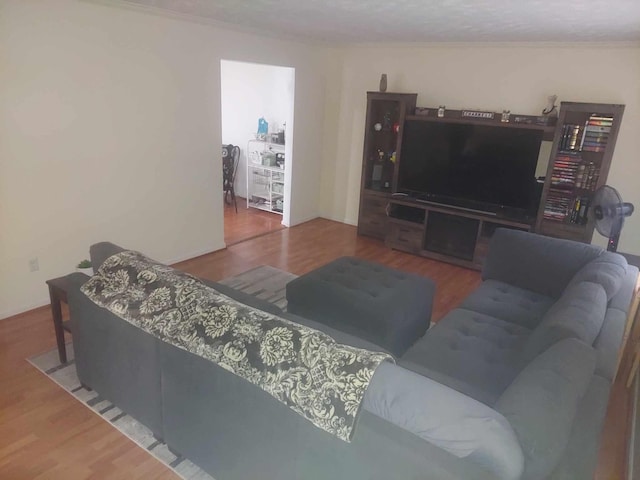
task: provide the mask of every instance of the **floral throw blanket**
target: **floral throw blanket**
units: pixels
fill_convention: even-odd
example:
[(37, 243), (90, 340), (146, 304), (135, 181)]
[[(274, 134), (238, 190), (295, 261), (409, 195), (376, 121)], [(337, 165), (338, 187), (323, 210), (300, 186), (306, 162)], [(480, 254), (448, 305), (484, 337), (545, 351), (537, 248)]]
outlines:
[(258, 386), (318, 427), (347, 442), (351, 440), (362, 399), (375, 370), (383, 360), (393, 360), (390, 355), (339, 344), (326, 334), (240, 303), (203, 284), (197, 278), (153, 261), (137, 252), (125, 251), (112, 256), (106, 260), (95, 275), (83, 285), (82, 292), (98, 305), (107, 309), (119, 317), (164, 341), (207, 359)]

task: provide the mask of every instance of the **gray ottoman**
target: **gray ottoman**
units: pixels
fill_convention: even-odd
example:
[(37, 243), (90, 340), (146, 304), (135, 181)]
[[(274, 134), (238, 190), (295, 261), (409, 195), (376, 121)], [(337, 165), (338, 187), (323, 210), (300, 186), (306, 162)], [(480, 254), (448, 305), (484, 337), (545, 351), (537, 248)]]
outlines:
[(397, 356), (401, 356), (429, 327), (432, 309), (432, 302), (435, 286), (432, 280), (421, 276), (392, 269), (382, 265), (351, 257), (343, 257), (287, 283), (288, 311), (354, 335), (376, 344)]

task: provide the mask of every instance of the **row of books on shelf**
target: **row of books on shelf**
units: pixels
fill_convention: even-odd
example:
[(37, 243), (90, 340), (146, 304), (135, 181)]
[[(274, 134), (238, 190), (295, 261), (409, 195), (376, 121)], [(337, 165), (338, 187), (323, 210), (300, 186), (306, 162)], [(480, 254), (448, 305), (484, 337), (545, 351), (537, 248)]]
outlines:
[(569, 197), (564, 195), (564, 193), (558, 193), (550, 191), (545, 205), (545, 209), (542, 216), (546, 219), (562, 222), (566, 222), (579, 225), (583, 225), (587, 223), (587, 216), (590, 202), (590, 198), (586, 196), (581, 196)]
[(563, 125), (562, 133), (559, 150), (564, 151), (579, 151), (602, 152), (605, 150), (613, 123), (613, 117), (594, 113), (590, 115), (585, 124), (581, 124), (567, 123)]
[(557, 189), (571, 191), (575, 188), (579, 188), (594, 191), (597, 185), (599, 174), (599, 167), (593, 162), (585, 162), (579, 154), (571, 154), (559, 153), (556, 157), (551, 179), (551, 187)]

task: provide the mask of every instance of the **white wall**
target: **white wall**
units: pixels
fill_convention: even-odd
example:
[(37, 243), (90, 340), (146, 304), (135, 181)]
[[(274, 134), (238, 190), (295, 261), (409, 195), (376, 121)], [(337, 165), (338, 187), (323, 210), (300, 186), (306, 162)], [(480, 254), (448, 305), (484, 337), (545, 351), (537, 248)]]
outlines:
[[(176, 260), (224, 247), (223, 234), (220, 156), (220, 59), (295, 67), (296, 76), (295, 129), (289, 136), (293, 138), (290, 215), (293, 225), (317, 216), (319, 207), (324, 216), (355, 224), (357, 219), (366, 91), (376, 89), (381, 72), (389, 75), (389, 91), (417, 92), (419, 106), (446, 104), (449, 108), (508, 109), (515, 113), (538, 113), (552, 92), (564, 100), (627, 104), (609, 181), (625, 198), (640, 207), (637, 125), (640, 120), (640, 48), (548, 46), (467, 46), (326, 48), (256, 36), (159, 15), (74, 0), (2, 0), (0, 10), (0, 318), (48, 302), (44, 280), (69, 272), (87, 254), (90, 243), (107, 239), (145, 252), (161, 261)], [(620, 244), (622, 250), (640, 255), (640, 213), (626, 223)], [(40, 271), (28, 272), (29, 258), (39, 257)]]
[[(305, 112), (322, 112), (326, 76), (327, 50), (224, 30), (215, 27), (121, 8), (70, 0), (3, 0), (0, 18), (0, 235), (0, 318), (48, 302), (44, 280), (70, 272), (95, 241), (110, 240), (144, 252), (161, 261), (174, 261), (224, 247), (223, 232), (220, 155), (220, 62), (221, 58), (295, 67), (298, 98), (295, 107), (297, 123), (292, 139), (300, 153), (293, 175), (291, 223), (295, 224), (317, 215), (323, 122), (322, 114), (309, 115)], [(39, 257), (40, 271), (28, 272), (29, 258)]]
[(222, 60), (221, 65), (222, 144), (232, 144), (240, 146), (241, 154), (236, 177), (235, 187), (236, 195), (246, 198), (247, 145), (249, 140), (255, 138), (259, 118), (263, 116), (269, 125), (269, 132), (277, 133), (279, 128), (283, 128), (293, 108), (294, 94), (294, 70), (290, 68), (260, 64), (229, 61)]
[[(508, 109), (513, 113), (538, 114), (546, 104), (547, 95), (558, 94), (559, 100), (627, 104), (608, 181), (619, 190), (624, 199), (640, 207), (640, 190), (637, 186), (640, 175), (640, 136), (637, 132), (640, 124), (640, 46), (577, 46), (563, 45), (543, 46), (521, 45), (476, 46), (462, 45), (436, 45), (430, 46), (356, 46), (345, 49), (337, 60), (336, 69), (342, 70), (340, 88), (329, 82), (331, 89), (327, 96), (337, 119), (332, 132), (327, 125), (327, 138), (335, 138), (335, 142), (326, 142), (322, 180), (321, 211), (323, 216), (353, 224), (357, 222), (367, 90), (377, 90), (381, 72), (388, 74), (388, 92), (418, 92), (418, 106), (446, 106), (453, 109), (461, 108), (498, 111)], [(619, 247), (619, 251), (640, 254), (640, 213), (626, 221)], [(593, 243), (605, 244), (604, 239), (596, 232)]]

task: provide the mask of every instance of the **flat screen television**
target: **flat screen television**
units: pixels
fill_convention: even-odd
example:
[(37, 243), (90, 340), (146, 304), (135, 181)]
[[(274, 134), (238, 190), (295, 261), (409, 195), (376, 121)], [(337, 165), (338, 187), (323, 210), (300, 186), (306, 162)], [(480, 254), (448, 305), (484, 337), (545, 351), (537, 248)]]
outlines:
[(539, 201), (540, 191), (536, 184), (535, 174), (542, 138), (542, 130), (472, 124), (436, 122), (420, 120), (407, 120), (404, 126), (397, 190), (419, 199), (493, 213), (510, 213), (516, 216), (535, 215)]

